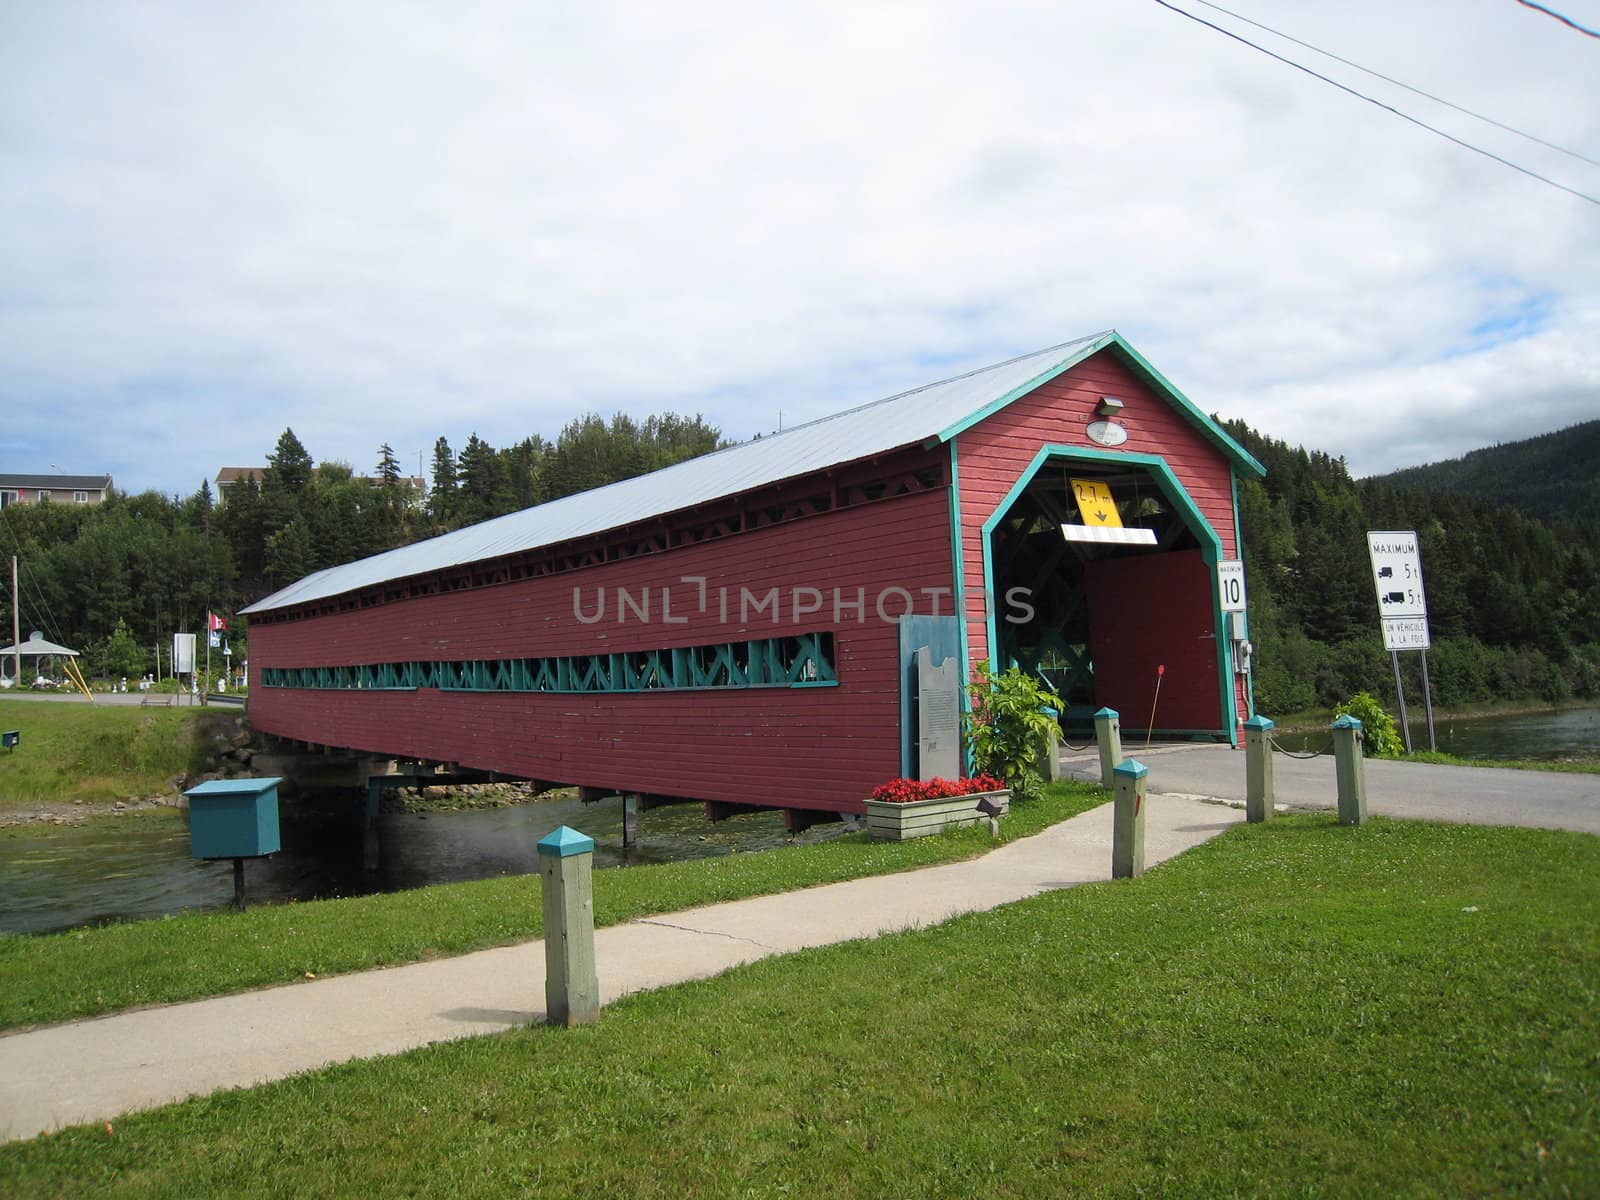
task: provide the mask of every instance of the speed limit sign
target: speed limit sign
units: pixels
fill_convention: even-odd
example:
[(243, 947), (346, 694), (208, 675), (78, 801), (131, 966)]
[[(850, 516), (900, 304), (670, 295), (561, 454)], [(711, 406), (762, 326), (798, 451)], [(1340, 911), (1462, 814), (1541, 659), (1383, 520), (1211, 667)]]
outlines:
[(1217, 575), (1219, 594), (1221, 598), (1221, 611), (1226, 612), (1246, 612), (1246, 598), (1244, 578), (1244, 563), (1239, 560), (1230, 560), (1217, 563)]

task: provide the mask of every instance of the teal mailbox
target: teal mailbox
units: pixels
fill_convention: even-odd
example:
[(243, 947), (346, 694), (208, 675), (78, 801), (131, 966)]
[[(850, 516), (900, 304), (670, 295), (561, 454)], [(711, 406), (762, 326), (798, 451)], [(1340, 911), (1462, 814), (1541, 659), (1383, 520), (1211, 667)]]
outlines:
[(239, 859), (276, 853), (281, 849), (277, 789), (281, 778), (269, 777), (211, 781), (186, 790), (189, 806), (192, 857), (202, 859)]

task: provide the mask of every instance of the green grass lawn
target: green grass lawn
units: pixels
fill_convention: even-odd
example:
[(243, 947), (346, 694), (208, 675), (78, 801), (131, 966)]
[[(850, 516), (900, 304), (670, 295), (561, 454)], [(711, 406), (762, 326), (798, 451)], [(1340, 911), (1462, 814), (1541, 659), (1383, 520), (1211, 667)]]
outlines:
[[(308, 972), (318, 976), (410, 962), (541, 937), (542, 901), (538, 874), (431, 887), (380, 895), (252, 908), (245, 913), (219, 912), (104, 926), (43, 936), (0, 938), (0, 1028), (51, 1022), (147, 1004), (190, 999), (299, 980)], [(993, 846), (986, 829), (977, 828), (899, 843), (872, 842), (862, 833), (810, 845), (601, 872), (596, 889), (596, 923), (612, 924), (636, 917), (970, 857)], [(1007, 838), (1023, 837), (1086, 810), (1106, 799), (1100, 788), (1061, 782), (1034, 802), (1017, 802), (1003, 825)]]
[(96, 706), (92, 704), (0, 699), (0, 730), (20, 730), (22, 743), (13, 753), (0, 752), (0, 810), (67, 801), (106, 802), (160, 791), (170, 777), (195, 767), (197, 722), (236, 721), (236, 714), (221, 716), (201, 708), (178, 709)]
[(763, 961), (708, 981), (627, 997), (585, 1030), (535, 1028), (325, 1070), (0, 1149), (0, 1193), (9, 1196), (588, 1196), (1023, 1197), (1058, 1196), (1597, 1196), (1600, 1184), (1600, 839), (1571, 833), (1378, 821), (1356, 829), (1313, 814), (1235, 830), (1137, 880), (1075, 888), (915, 932)]
[(1508, 760), (1467, 758), (1436, 751), (1420, 750), (1392, 761), (1418, 762), (1427, 764), (1501, 768), (1566, 773), (1581, 773), (1600, 774), (1600, 757), (1582, 758), (1575, 757), (1568, 760)]

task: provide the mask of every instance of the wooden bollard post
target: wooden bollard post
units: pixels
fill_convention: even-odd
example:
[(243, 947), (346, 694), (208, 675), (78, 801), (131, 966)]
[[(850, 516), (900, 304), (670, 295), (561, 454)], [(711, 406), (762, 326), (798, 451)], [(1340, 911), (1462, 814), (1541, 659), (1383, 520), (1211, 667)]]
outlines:
[[(1061, 778), (1060, 749), (1060, 731), (1053, 719), (1051, 728), (1042, 735), (1039, 741), (1037, 757), (1041, 775), (1048, 782), (1058, 782)], [(1044, 711), (1055, 717), (1054, 710), (1046, 709)]]
[(1361, 825), (1366, 819), (1367, 813), (1361, 721), (1347, 714), (1334, 721), (1332, 727), (1336, 765), (1338, 820), (1341, 825)]
[(592, 881), (593, 839), (564, 825), (537, 842), (542, 881), (546, 976), (547, 1023), (571, 1026), (597, 1021), (599, 1010), (599, 993), (595, 962)]
[(1103, 707), (1093, 714), (1099, 753), (1102, 786), (1109, 789), (1114, 787), (1114, 770), (1123, 760), (1120, 732), (1120, 713), (1107, 707)]
[(1270, 719), (1257, 715), (1244, 722), (1245, 736), (1247, 787), (1246, 804), (1247, 822), (1259, 823), (1272, 819), (1275, 809), (1275, 791), (1271, 739), (1271, 732), (1276, 725)]
[(1144, 808), (1148, 768), (1135, 760), (1127, 760), (1114, 767), (1114, 815), (1112, 878), (1139, 878), (1144, 872), (1145, 818)]

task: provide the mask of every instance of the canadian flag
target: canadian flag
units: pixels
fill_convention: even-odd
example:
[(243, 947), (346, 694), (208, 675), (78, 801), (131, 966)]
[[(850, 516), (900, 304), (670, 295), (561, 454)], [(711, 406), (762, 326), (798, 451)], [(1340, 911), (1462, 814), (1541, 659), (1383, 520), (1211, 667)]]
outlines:
[(227, 623), (226, 619), (219, 615), (208, 612), (208, 630), (214, 632), (225, 630), (227, 629)]

